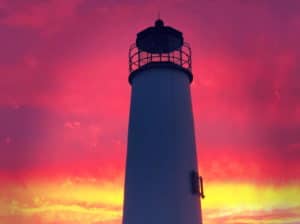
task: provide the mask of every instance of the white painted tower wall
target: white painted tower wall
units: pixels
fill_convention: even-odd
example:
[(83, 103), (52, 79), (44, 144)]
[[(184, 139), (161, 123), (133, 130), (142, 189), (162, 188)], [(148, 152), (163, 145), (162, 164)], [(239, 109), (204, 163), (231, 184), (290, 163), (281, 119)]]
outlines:
[(123, 224), (201, 224), (202, 222), (199, 196), (192, 193), (190, 174), (192, 170), (198, 171), (195, 141), (189, 77), (183, 69), (179, 69), (175, 67), (162, 65), (138, 70), (132, 80), (132, 89), (130, 115), (128, 138), (128, 147), (126, 164), (125, 193), (124, 205)]

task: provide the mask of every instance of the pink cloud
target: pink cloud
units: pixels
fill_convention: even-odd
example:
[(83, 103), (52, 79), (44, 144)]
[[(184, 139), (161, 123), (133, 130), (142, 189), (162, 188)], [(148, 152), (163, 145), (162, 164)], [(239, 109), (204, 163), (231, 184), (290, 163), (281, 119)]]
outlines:
[(49, 26), (56, 26), (63, 22), (68, 18), (73, 16), (79, 4), (81, 4), (82, 0), (63, 1), (53, 0), (50, 0), (41, 2), (31, 1), (21, 2), (20, 0), (18, 3), (10, 1), (4, 1), (3, 4), (2, 9), (5, 13), (5, 16), (0, 21), (1, 24), (12, 26), (34, 28), (41, 29), (45, 28), (49, 28)]
[[(0, 20), (2, 32), (0, 39), (0, 46), (4, 49), (0, 53), (0, 103), (4, 109), (0, 110), (0, 115), (6, 125), (0, 129), (3, 137), (10, 136), (14, 141), (0, 150), (7, 160), (6, 166), (35, 167), (55, 168), (62, 167), (60, 172), (71, 172), (85, 168), (92, 170), (101, 163), (102, 173), (109, 172), (119, 175), (125, 158), (126, 136), (129, 109), (130, 87), (127, 81), (128, 74), (127, 55), (129, 45), (134, 41), (136, 32), (152, 24), (160, 7), (162, 17), (167, 23), (183, 31), (187, 41), (192, 43), (194, 80), (192, 87), (193, 101), (200, 167), (211, 178), (247, 178), (247, 180), (282, 177), (294, 179), (299, 175), (297, 161), (300, 155), (296, 149), (292, 154), (285, 153), (290, 144), (296, 144), (299, 131), (299, 67), (296, 61), (300, 53), (297, 47), (299, 34), (298, 28), (299, 18), (294, 10), (299, 4), (292, 2), (281, 7), (280, 3), (270, 5), (267, 1), (259, 2), (195, 2), (169, 1), (162, 4), (158, 1), (150, 2), (101, 3), (84, 1), (47, 1), (37, 4), (33, 2), (20, 2), (16, 4), (6, 1), (1, 9), (4, 13)], [(15, 150), (23, 148), (26, 155), (14, 157)], [(285, 169), (288, 164), (289, 173), (283, 173), (280, 169)], [(167, 10), (172, 5), (173, 11)], [(248, 157), (254, 161), (249, 163)]]

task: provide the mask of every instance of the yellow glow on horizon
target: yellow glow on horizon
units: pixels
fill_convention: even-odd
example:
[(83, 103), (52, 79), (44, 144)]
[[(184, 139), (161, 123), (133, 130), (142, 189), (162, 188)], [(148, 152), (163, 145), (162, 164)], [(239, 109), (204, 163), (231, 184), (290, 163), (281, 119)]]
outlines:
[[(25, 185), (12, 184), (8, 187), (0, 188), (0, 223), (3, 217), (19, 217), (30, 221), (23, 223), (34, 223), (33, 219), (37, 217), (45, 224), (54, 222), (67, 223), (108, 223), (120, 223), (122, 215), (123, 189), (123, 185), (120, 181), (112, 182), (104, 181), (100, 182), (93, 179), (82, 179), (79, 181), (75, 181), (69, 178), (63, 181), (51, 182), (42, 182), (36, 181), (28, 183)], [(299, 184), (290, 184), (281, 186), (263, 185), (256, 185), (245, 183), (221, 183), (213, 182), (205, 184), (205, 192), (206, 198), (202, 201), (203, 215), (205, 223), (209, 224), (221, 222), (219, 220), (226, 218), (226, 223), (253, 223), (257, 222), (257, 217), (266, 215), (264, 223), (292, 223), (296, 220), (300, 222), (300, 202), (299, 197), (300, 193)], [(282, 211), (281, 217), (272, 217), (272, 211)], [(284, 212), (294, 213), (294, 217), (287, 217)], [(235, 217), (235, 219), (228, 219), (228, 217)]]
[(281, 208), (289, 206), (290, 207), (295, 207), (300, 206), (300, 202), (299, 197), (300, 190), (299, 185), (286, 185), (282, 186), (266, 185), (256, 185), (245, 183), (218, 183), (217, 182), (208, 184), (205, 190), (206, 198), (202, 202), (204, 208), (211, 208), (215, 207), (233, 209), (237, 209), (237, 204), (239, 210), (258, 210), (266, 208)]

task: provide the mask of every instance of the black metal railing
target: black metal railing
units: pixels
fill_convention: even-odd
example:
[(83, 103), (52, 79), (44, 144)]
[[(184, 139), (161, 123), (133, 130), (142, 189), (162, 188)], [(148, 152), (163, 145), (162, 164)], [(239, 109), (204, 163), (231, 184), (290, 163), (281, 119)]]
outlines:
[(143, 51), (137, 48), (136, 44), (131, 45), (130, 49), (129, 50), (129, 72), (132, 72), (149, 63), (154, 62), (170, 62), (180, 66), (191, 71), (192, 67), (191, 54), (191, 48), (189, 44), (188, 43), (184, 43), (182, 47), (180, 49), (167, 53), (151, 53)]

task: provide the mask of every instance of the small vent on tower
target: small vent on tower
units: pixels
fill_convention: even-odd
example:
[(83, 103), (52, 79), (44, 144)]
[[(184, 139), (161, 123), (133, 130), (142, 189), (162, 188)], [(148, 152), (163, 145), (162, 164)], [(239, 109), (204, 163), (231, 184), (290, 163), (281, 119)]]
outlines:
[(202, 199), (203, 198), (206, 196), (204, 196), (203, 183), (203, 178), (200, 176), (199, 176), (197, 171), (193, 170), (190, 175), (191, 179), (191, 185), (192, 193), (198, 195), (199, 197), (200, 195)]

